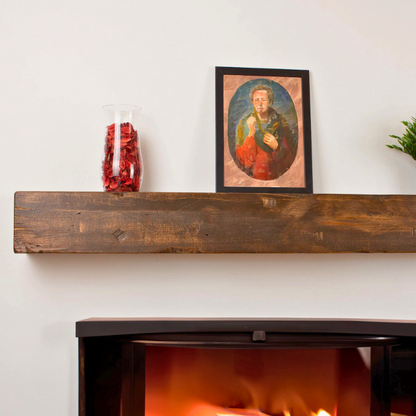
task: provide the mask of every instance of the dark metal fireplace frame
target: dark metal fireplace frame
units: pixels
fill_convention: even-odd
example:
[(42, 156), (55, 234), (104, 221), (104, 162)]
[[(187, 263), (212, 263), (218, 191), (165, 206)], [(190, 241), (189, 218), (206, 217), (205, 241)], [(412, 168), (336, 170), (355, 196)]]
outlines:
[[(145, 374), (145, 357), (146, 345), (153, 345), (214, 348), (241, 348), (260, 349), (371, 347), (371, 416), (390, 416), (390, 411), (416, 416), (416, 322), (397, 321), (259, 319), (103, 319), (96, 318), (76, 322), (76, 335), (79, 339), (79, 416), (144, 416)], [(120, 415), (120, 402), (122, 410)]]

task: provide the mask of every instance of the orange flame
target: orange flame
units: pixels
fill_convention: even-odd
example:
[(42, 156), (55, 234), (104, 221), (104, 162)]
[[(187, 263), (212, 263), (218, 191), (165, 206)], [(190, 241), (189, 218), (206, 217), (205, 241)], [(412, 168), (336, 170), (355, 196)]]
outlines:
[[(227, 413), (217, 412), (216, 415), (219, 416), (269, 416), (257, 410), (240, 410), (232, 413)], [(311, 416), (331, 416), (329, 413), (322, 409), (318, 409), (318, 413), (311, 412)], [(286, 411), (284, 411), (281, 413), (285, 416), (291, 416), (290, 412)]]
[[(219, 416), (269, 416), (264, 413), (257, 410), (243, 410), (239, 409), (238, 411), (230, 413), (223, 412), (217, 412), (216, 415)], [(309, 416), (331, 416), (329, 413), (322, 409), (318, 409), (318, 413), (311, 412)], [(285, 416), (291, 416), (290, 412), (286, 411), (284, 411), (281, 413)]]
[(311, 412), (311, 416), (332, 416), (329, 413), (322, 409), (320, 409), (319, 408), (318, 413)]
[(257, 410), (245, 410), (239, 409), (238, 411), (231, 413), (225, 413), (217, 412), (216, 415), (219, 416), (269, 416), (264, 413)]
[(153, 346), (146, 349), (146, 404), (145, 415), (150, 416), (264, 416), (272, 415), (291, 416), (337, 416), (337, 414), (354, 414), (358, 416), (368, 416), (370, 405), (370, 372), (356, 349), (288, 350), (251, 350), (174, 348)]

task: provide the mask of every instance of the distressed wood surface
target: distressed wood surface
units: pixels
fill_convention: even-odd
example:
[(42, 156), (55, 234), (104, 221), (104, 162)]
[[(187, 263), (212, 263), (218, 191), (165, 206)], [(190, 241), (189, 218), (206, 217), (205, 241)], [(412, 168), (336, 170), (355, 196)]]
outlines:
[(15, 197), (15, 217), (14, 248), (16, 253), (330, 253), (353, 252), (416, 252), (416, 195), (352, 195), (330, 194), (241, 194), (219, 193), (117, 193), (91, 192), (16, 192)]

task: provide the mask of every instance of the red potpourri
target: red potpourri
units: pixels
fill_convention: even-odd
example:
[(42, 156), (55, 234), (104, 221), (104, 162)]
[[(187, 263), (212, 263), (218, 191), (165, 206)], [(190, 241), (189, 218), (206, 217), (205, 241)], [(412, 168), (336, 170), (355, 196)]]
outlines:
[[(108, 192), (126, 192), (139, 191), (141, 179), (142, 170), (140, 154), (138, 146), (138, 133), (131, 124), (127, 122), (119, 124), (113, 124), (107, 127), (107, 132), (105, 146), (105, 154), (103, 162), (103, 182), (104, 190)], [(116, 132), (116, 128), (119, 132), (120, 139), (115, 140)]]

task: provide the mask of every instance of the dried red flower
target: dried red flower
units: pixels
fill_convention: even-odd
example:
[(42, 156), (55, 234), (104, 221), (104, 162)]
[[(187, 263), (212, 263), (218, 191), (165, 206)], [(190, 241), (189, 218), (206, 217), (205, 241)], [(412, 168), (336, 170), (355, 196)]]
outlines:
[[(103, 162), (103, 184), (105, 191), (112, 192), (122, 192), (139, 191), (141, 179), (142, 169), (138, 144), (138, 137), (137, 132), (130, 123), (124, 123), (120, 124), (113, 124), (107, 127), (106, 141), (105, 146), (105, 154)], [(114, 149), (118, 149), (117, 153)]]

